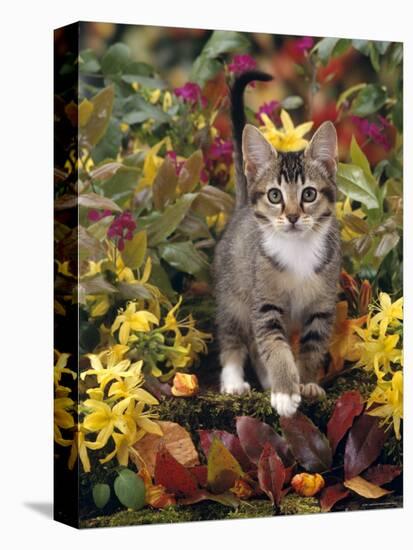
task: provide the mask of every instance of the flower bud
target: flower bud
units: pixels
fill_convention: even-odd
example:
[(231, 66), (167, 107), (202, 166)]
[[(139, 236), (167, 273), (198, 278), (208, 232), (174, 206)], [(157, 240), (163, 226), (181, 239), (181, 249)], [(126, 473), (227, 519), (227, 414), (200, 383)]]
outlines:
[(346, 298), (349, 304), (353, 309), (357, 307), (358, 301), (358, 297), (359, 291), (357, 283), (355, 279), (344, 270), (340, 274), (340, 284), (346, 296)]
[(193, 396), (197, 394), (199, 390), (198, 380), (196, 375), (192, 374), (176, 373), (173, 380), (173, 385), (171, 391), (174, 396), (179, 397), (189, 397)]
[(366, 278), (362, 283), (360, 288), (359, 301), (359, 314), (363, 315), (364, 314), (368, 313), (368, 307), (371, 302), (372, 294), (372, 288), (370, 283)]
[(296, 474), (291, 481), (291, 485), (295, 491), (297, 493), (302, 496), (307, 496), (305, 497), (313, 496), (319, 492), (323, 488), (325, 484), (323, 477), (319, 474), (300, 473), (302, 474)]

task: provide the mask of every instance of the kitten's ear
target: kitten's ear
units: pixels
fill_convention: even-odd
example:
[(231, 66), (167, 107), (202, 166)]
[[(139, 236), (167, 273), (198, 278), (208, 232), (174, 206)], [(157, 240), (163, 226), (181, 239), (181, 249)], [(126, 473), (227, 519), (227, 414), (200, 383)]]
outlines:
[(242, 148), (244, 163), (244, 172), (247, 177), (256, 178), (263, 172), (270, 162), (275, 160), (277, 156), (276, 151), (257, 128), (250, 124), (246, 124), (243, 131), (242, 142)]
[(337, 142), (337, 135), (335, 127), (331, 121), (326, 121), (317, 129), (305, 151), (305, 155), (310, 158), (322, 162), (330, 172), (335, 173), (337, 166), (338, 151)]

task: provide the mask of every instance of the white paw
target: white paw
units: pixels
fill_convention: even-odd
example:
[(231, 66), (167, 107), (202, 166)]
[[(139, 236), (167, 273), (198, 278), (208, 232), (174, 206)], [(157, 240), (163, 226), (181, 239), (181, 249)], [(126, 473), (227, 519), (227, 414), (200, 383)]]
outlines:
[(301, 394), (304, 398), (313, 399), (321, 399), (325, 398), (326, 394), (325, 390), (316, 383), (308, 383), (306, 384), (300, 384), (300, 390)]
[(271, 403), (272, 407), (276, 410), (279, 415), (288, 417), (294, 415), (301, 401), (301, 396), (298, 394), (289, 394), (279, 392), (275, 393), (271, 393)]
[(249, 383), (242, 380), (235, 380), (231, 381), (221, 381), (221, 393), (240, 395), (247, 392), (251, 389)]

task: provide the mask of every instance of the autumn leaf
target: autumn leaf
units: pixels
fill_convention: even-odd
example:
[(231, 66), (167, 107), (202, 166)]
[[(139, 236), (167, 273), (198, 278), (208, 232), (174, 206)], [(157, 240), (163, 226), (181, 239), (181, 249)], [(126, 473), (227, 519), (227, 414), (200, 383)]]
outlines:
[(351, 427), (355, 419), (363, 410), (363, 402), (361, 394), (356, 390), (350, 391), (343, 393), (336, 402), (332, 415), (327, 425), (327, 436), (334, 454), (338, 444)]
[(344, 487), (342, 483), (338, 483), (324, 488), (320, 496), (320, 506), (322, 512), (327, 512), (331, 510), (337, 502), (349, 496), (350, 492)]
[(350, 479), (357, 476), (367, 468), (376, 460), (380, 453), (387, 436), (383, 428), (381, 427), (378, 419), (366, 414), (364, 414), (356, 419), (349, 433), (345, 448), (344, 461), (344, 465), (345, 479)]
[(194, 476), (181, 464), (174, 458), (164, 445), (162, 445), (156, 456), (155, 469), (155, 484), (163, 485), (167, 491), (179, 496), (190, 496), (195, 494), (198, 489), (198, 485)]
[(267, 495), (271, 500), (274, 505), (278, 506), (280, 503), (282, 495), (282, 490), (285, 479), (285, 468), (280, 458), (275, 450), (269, 442), (266, 442), (263, 449), (258, 462), (258, 479), (260, 487)]
[(218, 438), (213, 438), (210, 447), (207, 460), (208, 470), (207, 476), (208, 486), (213, 493), (222, 493), (233, 487), (237, 479), (243, 476), (244, 474), (239, 463)]
[(355, 332), (355, 327), (360, 327), (365, 323), (367, 316), (365, 315), (356, 319), (348, 319), (348, 303), (345, 301), (339, 301), (336, 307), (336, 318), (332, 336), (330, 342), (330, 347), (331, 363), (330, 370), (333, 372), (338, 372), (342, 370), (345, 361), (357, 361), (360, 357), (360, 352), (356, 345), (361, 340)]
[(230, 507), (236, 508), (240, 505), (240, 500), (232, 493), (228, 491), (224, 493), (220, 494), (213, 494), (208, 491), (204, 489), (199, 489), (197, 492), (190, 496), (178, 500), (178, 505), (189, 505), (197, 503), (206, 500), (211, 500), (219, 503), (225, 506)]
[(211, 443), (214, 437), (218, 438), (236, 459), (244, 471), (248, 471), (252, 468), (252, 464), (242, 448), (240, 441), (238, 437), (224, 430), (198, 430), (198, 432), (202, 449), (207, 458)]
[(300, 412), (296, 412), (294, 416), (290, 417), (280, 417), (280, 424), (286, 439), (291, 447), (293, 455), (301, 465), (309, 472), (321, 472), (330, 469), (332, 462), (332, 451), (328, 440), (312, 422), (310, 419)]
[(389, 483), (399, 476), (401, 472), (401, 468), (395, 465), (387, 464), (379, 464), (368, 469), (363, 475), (364, 479), (370, 482), (380, 486)]
[(236, 418), (236, 429), (242, 447), (251, 462), (257, 465), (264, 446), (268, 442), (275, 449), (285, 466), (291, 465), (293, 461), (293, 456), (286, 440), (280, 435), (269, 425), (255, 418), (247, 416), (241, 416)]
[(197, 465), (192, 467), (188, 468), (191, 473), (196, 479), (200, 487), (206, 487), (207, 485), (207, 474), (208, 470), (206, 465)]
[(173, 380), (173, 385), (171, 391), (172, 395), (176, 397), (191, 397), (195, 395), (199, 392), (199, 386), (197, 376), (194, 374), (176, 373)]
[(323, 489), (325, 482), (323, 477), (319, 474), (300, 473), (294, 476), (291, 481), (291, 485), (296, 493), (302, 496), (307, 496), (305, 497), (313, 496)]
[(344, 486), (362, 496), (366, 498), (376, 499), (393, 492), (382, 488), (366, 480), (360, 476), (355, 477), (344, 481)]

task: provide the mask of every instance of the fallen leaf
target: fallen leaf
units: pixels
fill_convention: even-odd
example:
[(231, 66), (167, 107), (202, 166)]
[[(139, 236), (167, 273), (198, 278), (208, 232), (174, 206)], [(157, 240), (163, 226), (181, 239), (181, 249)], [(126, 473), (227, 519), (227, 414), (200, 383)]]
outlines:
[(379, 419), (366, 414), (363, 414), (356, 419), (349, 433), (345, 448), (344, 461), (344, 467), (345, 479), (352, 479), (369, 467), (379, 455), (386, 439), (387, 435), (383, 428), (379, 424)]
[(218, 438), (236, 459), (244, 471), (247, 471), (252, 468), (252, 464), (242, 448), (240, 441), (238, 437), (224, 430), (198, 430), (198, 432), (202, 449), (207, 458), (211, 443), (214, 437)]
[(361, 394), (356, 390), (343, 393), (336, 402), (332, 415), (327, 425), (327, 436), (331, 446), (333, 455), (339, 443), (347, 432), (351, 427), (355, 419), (363, 410), (363, 402)]
[(208, 472), (207, 476), (208, 486), (213, 493), (222, 493), (233, 487), (237, 479), (243, 476), (244, 474), (239, 463), (218, 438), (213, 438), (209, 451), (207, 462), (208, 468)]
[(198, 490), (198, 485), (195, 477), (181, 464), (172, 456), (164, 445), (162, 445), (156, 456), (155, 468), (155, 472), (154, 476), (156, 485), (163, 485), (167, 491), (172, 493), (177, 496), (193, 496)]
[(388, 464), (379, 464), (368, 469), (363, 475), (364, 479), (370, 482), (380, 486), (389, 483), (399, 476), (401, 472), (401, 468), (397, 466)]
[(219, 503), (225, 506), (236, 508), (238, 507), (240, 502), (238, 498), (233, 494), (229, 491), (221, 494), (213, 494), (204, 489), (199, 489), (194, 495), (180, 499), (176, 502), (180, 505), (188, 505), (197, 503), (206, 500), (211, 500)]
[(392, 491), (387, 490), (366, 480), (360, 476), (356, 476), (351, 479), (344, 481), (344, 486), (362, 496), (366, 498), (376, 499), (391, 493)]
[(191, 397), (195, 395), (199, 392), (199, 386), (197, 376), (194, 374), (176, 373), (173, 380), (173, 385), (171, 391), (172, 395), (176, 397)]
[(300, 473), (294, 476), (291, 481), (291, 485), (296, 493), (302, 496), (308, 497), (313, 496), (323, 489), (325, 482), (323, 477), (319, 474)]
[(322, 512), (327, 512), (331, 510), (337, 502), (349, 496), (350, 492), (344, 487), (342, 483), (338, 483), (324, 488), (320, 496), (320, 506)]
[(280, 417), (280, 424), (285, 437), (291, 448), (294, 456), (304, 469), (310, 472), (321, 472), (330, 469), (332, 462), (332, 451), (328, 440), (312, 422), (310, 419), (300, 412), (296, 412), (294, 416), (290, 417)]
[(265, 444), (268, 442), (275, 449), (285, 466), (291, 465), (293, 461), (293, 456), (286, 440), (280, 435), (269, 425), (255, 418), (247, 416), (236, 417), (236, 430), (242, 447), (251, 462), (257, 465), (261, 455)]
[(199, 457), (190, 435), (187, 430), (178, 424), (167, 421), (157, 421), (163, 431), (163, 436), (148, 433), (133, 446), (141, 456), (145, 463), (151, 476), (154, 476), (156, 455), (161, 445), (164, 445), (173, 457), (181, 464), (186, 467), (191, 467), (199, 464)]
[(197, 480), (198, 484), (202, 487), (206, 487), (207, 485), (207, 466), (205, 465), (197, 465), (192, 467), (188, 468), (189, 470), (194, 476)]
[(251, 497), (254, 493), (254, 490), (252, 486), (244, 479), (241, 478), (237, 479), (234, 485), (230, 490), (230, 492), (234, 494), (236, 496), (241, 499), (247, 499)]
[(285, 468), (280, 458), (275, 450), (268, 441), (264, 446), (258, 464), (258, 479), (260, 487), (267, 495), (271, 500), (274, 505), (278, 506), (280, 503), (282, 495), (282, 490), (285, 479)]

